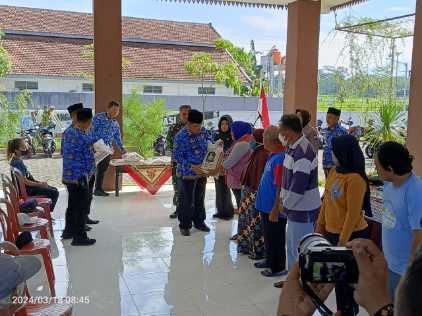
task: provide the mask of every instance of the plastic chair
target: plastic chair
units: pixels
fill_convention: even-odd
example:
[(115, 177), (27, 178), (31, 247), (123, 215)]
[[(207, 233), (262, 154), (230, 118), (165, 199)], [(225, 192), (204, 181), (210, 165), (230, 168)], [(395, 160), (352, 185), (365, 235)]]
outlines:
[(48, 231), (49, 227), (48, 220), (41, 218), (36, 219), (35, 223), (31, 224), (20, 225), (18, 219), (17, 214), (19, 211), (19, 204), (17, 194), (15, 188), (11, 185), (4, 181), (3, 182), (3, 189), (6, 199), (11, 206), (7, 209), (8, 213), (8, 217), (12, 224), (12, 229), (16, 236), (20, 233), (18, 232), (27, 231), (31, 232), (35, 231), (39, 231), (41, 238), (45, 239), (49, 239)]
[[(0, 248), (4, 249), (7, 254), (15, 256), (24, 255), (42, 255), (44, 267), (47, 275), (51, 296), (55, 298), (55, 277), (54, 272), (53, 265), (50, 253), (50, 241), (47, 239), (35, 239), (30, 243), (24, 246), (22, 249), (18, 249), (15, 244), (17, 236), (12, 228), (13, 224), (9, 217), (5, 211), (0, 207), (0, 224), (2, 229), (3, 237), (5, 241), (0, 243)], [(7, 210), (13, 206), (5, 199), (0, 199), (0, 204), (6, 205)]]
[(17, 168), (11, 168), (12, 179), (11, 183), (14, 184), (19, 197), (22, 201), (26, 201), (30, 199), (35, 199), (40, 206), (44, 209), (44, 213), (43, 217), (47, 219), (49, 223), (50, 229), (52, 236), (54, 235), (53, 222), (51, 215), (51, 206), (52, 202), (50, 198), (42, 196), (29, 196), (27, 193), (23, 175)]
[[(26, 304), (18, 308), (14, 313), (15, 316), (72, 316), (73, 306), (70, 304), (59, 302), (53, 302), (51, 303)], [(3, 249), (7, 254), (16, 256), (19, 251), (11, 242), (0, 242), (0, 251)], [(25, 297), (31, 297), (26, 286), (25, 285)], [(0, 218), (4, 217), (5, 213), (3, 211), (3, 217), (0, 211)], [(28, 255), (26, 254), (20, 253), (20, 255)]]

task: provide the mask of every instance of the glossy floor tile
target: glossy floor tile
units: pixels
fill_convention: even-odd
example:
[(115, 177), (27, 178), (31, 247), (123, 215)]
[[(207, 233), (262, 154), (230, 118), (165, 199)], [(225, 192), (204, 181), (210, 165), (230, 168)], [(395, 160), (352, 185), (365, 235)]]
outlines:
[[(275, 280), (263, 278), (247, 257), (237, 254), (236, 245), (228, 240), (236, 228), (236, 220), (225, 222), (213, 220), (215, 194), (213, 186), (209, 184), (206, 197), (207, 215), (207, 223), (211, 228), (211, 233), (203, 233), (192, 229), (191, 237), (182, 237), (179, 232), (177, 220), (169, 220), (168, 215), (173, 211), (171, 186), (165, 186), (155, 197), (134, 188), (126, 188), (119, 197), (94, 198), (91, 217), (101, 220), (101, 224), (93, 226), (90, 236), (97, 239), (97, 244), (92, 247), (72, 247), (69, 241), (61, 241), (59, 237), (64, 226), (63, 218), (67, 199), (65, 191), (61, 191), (60, 199), (55, 214), (55, 240), (53, 244), (54, 264), (57, 296), (83, 298), (82, 302), (75, 305), (74, 316), (125, 316), (129, 315), (144, 316), (172, 315), (179, 316), (272, 316), (276, 314), (279, 292), (271, 286)], [(30, 283), (30, 287), (32, 295), (48, 295), (48, 287), (45, 282), (45, 274), (42, 270)]]

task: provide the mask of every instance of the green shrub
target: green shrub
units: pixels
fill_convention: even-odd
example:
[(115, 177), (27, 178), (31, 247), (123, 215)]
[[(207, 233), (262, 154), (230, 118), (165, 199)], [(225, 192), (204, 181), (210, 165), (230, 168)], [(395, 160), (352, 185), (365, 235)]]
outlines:
[(139, 95), (138, 90), (134, 89), (129, 96), (124, 99), (123, 104), (123, 133), (125, 146), (131, 147), (135, 147), (139, 154), (145, 157), (151, 157), (154, 153), (153, 145), (158, 136), (163, 132), (164, 126), (164, 118), (168, 112), (163, 99), (158, 99), (148, 104), (144, 102), (141, 96)]

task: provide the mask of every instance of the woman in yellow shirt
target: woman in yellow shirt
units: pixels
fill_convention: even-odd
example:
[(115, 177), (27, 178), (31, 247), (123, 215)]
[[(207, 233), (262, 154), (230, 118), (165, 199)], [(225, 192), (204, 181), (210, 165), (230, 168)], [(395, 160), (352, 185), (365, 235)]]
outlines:
[[(365, 213), (371, 215), (369, 182), (365, 170), (365, 159), (356, 137), (349, 135), (334, 138), (332, 142), (333, 156), (333, 160), (336, 166), (331, 169), (327, 179), (323, 203), (317, 223), (316, 232), (323, 234), (329, 240), (332, 245), (344, 246), (350, 240), (358, 238), (369, 238), (368, 225), (364, 217)], [(353, 298), (354, 289), (349, 284), (338, 284), (335, 286), (336, 292), (336, 298), (338, 311), (343, 315), (357, 315), (359, 311), (359, 307)]]
[(316, 232), (323, 234), (333, 245), (343, 246), (350, 240), (358, 238), (369, 238), (368, 225), (364, 217), (365, 214), (371, 214), (370, 201), (370, 194), (368, 178), (365, 172), (365, 159), (356, 137), (348, 135), (334, 138), (332, 142), (333, 154), (333, 160), (337, 166), (331, 169), (326, 183), (324, 199), (317, 223)]

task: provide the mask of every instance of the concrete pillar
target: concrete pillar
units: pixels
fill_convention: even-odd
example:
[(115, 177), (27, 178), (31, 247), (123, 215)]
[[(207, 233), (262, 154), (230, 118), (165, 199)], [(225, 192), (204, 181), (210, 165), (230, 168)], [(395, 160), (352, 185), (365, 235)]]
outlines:
[(287, 114), (294, 113), (296, 108), (306, 109), (312, 114), (312, 123), (316, 124), (318, 85), (318, 60), (319, 42), (321, 5), (320, 1), (304, 0), (299, 0), (288, 5), (288, 21), (287, 38), (286, 61), (286, 80), (284, 94), (284, 98), (283, 113)]
[[(106, 110), (110, 101), (115, 100), (122, 103), (122, 33), (121, 0), (93, 0), (94, 30), (95, 73), (95, 112), (98, 113)], [(104, 181), (104, 189), (111, 190), (114, 186), (114, 170), (109, 168)], [(120, 113), (119, 121), (121, 127), (122, 125), (122, 117)]]
[(422, 128), (421, 124), (422, 120), (422, 58), (421, 60), (422, 52), (422, 0), (416, 0), (416, 9), (415, 26), (413, 48), (410, 88), (409, 108), (408, 115), (408, 132), (407, 145), (412, 155), (414, 155), (415, 159), (414, 165), (416, 173), (420, 176), (422, 176), (422, 142), (421, 140)]

